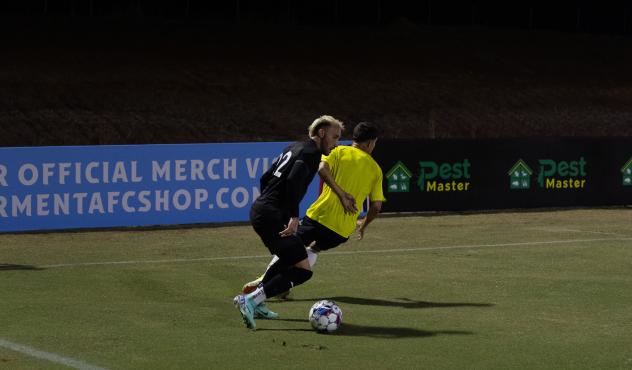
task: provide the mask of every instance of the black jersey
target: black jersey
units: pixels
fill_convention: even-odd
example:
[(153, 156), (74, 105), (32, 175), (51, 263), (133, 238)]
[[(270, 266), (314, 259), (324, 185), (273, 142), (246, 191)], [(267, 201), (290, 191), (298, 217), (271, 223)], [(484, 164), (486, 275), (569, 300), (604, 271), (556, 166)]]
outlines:
[(278, 209), (284, 213), (288, 213), (290, 217), (298, 217), (299, 213), (299, 205), (316, 173), (321, 159), (321, 152), (317, 147), (314, 141), (310, 140), (295, 143), (285, 148), (282, 154), (274, 161), (272, 165), (262, 176), (260, 180), (261, 195), (257, 198), (256, 202)]

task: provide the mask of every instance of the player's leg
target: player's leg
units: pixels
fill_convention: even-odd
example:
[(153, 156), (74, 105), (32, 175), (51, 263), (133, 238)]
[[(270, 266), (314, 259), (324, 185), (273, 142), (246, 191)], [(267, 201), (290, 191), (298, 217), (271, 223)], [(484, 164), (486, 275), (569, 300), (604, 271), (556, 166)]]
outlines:
[[(258, 288), (263, 288), (264, 284), (271, 280), (274, 276), (279, 274), (285, 271), (290, 268), (285, 261), (280, 259), (275, 255), (276, 263), (271, 263), (266, 271), (260, 278), (257, 285), (251, 290), (248, 294), (256, 292)], [(255, 303), (257, 303), (255, 311), (255, 318), (276, 319), (278, 316), (278, 314), (268, 309), (264, 301), (264, 300), (255, 299)], [(253, 299), (258, 296), (257, 295), (253, 295)], [(260, 290), (259, 293), (260, 295), (263, 290)], [(275, 242), (276, 245), (280, 242)]]
[[(304, 245), (310, 245), (306, 250), (309, 269), (315, 264), (320, 251), (331, 249), (347, 241), (348, 238), (343, 237), (308, 217), (304, 217), (297, 231), (296, 235)], [(265, 283), (289, 267), (275, 255), (267, 268), (266, 272), (261, 279), (261, 283)]]
[[(272, 278), (278, 274), (283, 270), (281, 261), (279, 260), (278, 256), (274, 255), (272, 260), (264, 273), (256, 279), (247, 283), (243, 286), (242, 291), (245, 294), (252, 292), (258, 287)], [(308, 261), (310, 268), (313, 266), (317, 257), (317, 253), (314, 252), (307, 248)], [(280, 300), (291, 300), (291, 291), (287, 290), (276, 295), (276, 298)], [(266, 275), (268, 277), (266, 280)]]
[[(296, 235), (302, 241), (303, 245), (308, 246), (314, 245), (315, 237), (315, 230), (309, 226), (309, 223), (305, 223), (306, 217), (301, 220), (301, 223), (298, 228)], [(317, 256), (317, 254), (312, 251), (308, 248), (306, 251), (309, 265), (311, 271), (311, 268), (315, 263)], [(291, 299), (291, 292), (292, 291), (288, 290), (277, 295), (277, 299), (284, 300)], [(275, 256), (269, 265), (267, 271), (273, 268), (274, 264), (278, 262), (278, 258), (279, 257)]]
[(307, 250), (308, 256), (310, 259), (310, 267), (315, 265), (319, 252), (332, 249), (346, 242), (349, 239), (340, 235), (319, 223), (307, 217), (304, 217), (303, 224), (306, 230), (309, 230), (309, 233), (313, 242)]
[[(257, 278), (244, 284), (241, 291), (245, 294), (253, 292), (259, 285), (266, 282), (281, 272), (283, 269), (289, 266), (282, 265), (279, 261), (279, 257), (275, 254), (266, 268), (265, 272)], [(305, 216), (301, 221), (296, 234), (305, 246), (309, 246), (313, 244), (315, 240), (316, 229), (308, 222), (304, 222), (309, 219)], [(308, 248), (307, 254), (310, 267), (314, 265), (317, 258), (317, 252), (313, 251)], [(288, 299), (290, 292), (288, 291), (277, 294), (277, 298), (282, 299)]]
[[(307, 255), (306, 261), (300, 261), (305, 265), (295, 266), (302, 268), (311, 270), (311, 268), (316, 262), (318, 254), (321, 250), (326, 250), (331, 249), (347, 241), (348, 238), (343, 237), (308, 217), (304, 217), (298, 230), (296, 236), (301, 240), (304, 245), (311, 245), (305, 251)], [(289, 269), (288, 265), (283, 263), (284, 261), (277, 257), (269, 264), (268, 268), (261, 281), (264, 285), (274, 277)], [(288, 290), (276, 294), (277, 298), (286, 300), (290, 293), (291, 286)]]
[[(295, 236), (289, 236), (272, 240), (268, 240), (266, 244), (271, 252), (279, 256), (279, 261), (273, 265), (264, 278), (264, 282), (252, 292), (246, 295), (240, 295), (235, 298), (245, 323), (251, 329), (255, 328), (254, 318), (255, 314), (268, 318), (277, 318), (277, 314), (268, 310), (265, 304), (266, 299), (277, 295), (288, 290), (293, 286), (299, 285), (310, 279), (312, 275), (307, 258), (307, 254), (303, 245), (299, 238)], [(252, 311), (252, 321), (249, 316)]]
[(312, 250), (311, 247), (313, 247), (317, 239), (318, 234), (318, 230), (314, 226), (313, 220), (306, 216), (302, 218), (302, 219), (296, 235), (300, 238), (303, 243), (307, 248), (306, 250), (309, 264), (310, 268), (315, 264), (317, 257), (317, 251)]
[(267, 298), (271, 298), (289, 290), (291, 287), (299, 285), (310, 279), (312, 275), (308, 262), (305, 249), (300, 240), (295, 236), (291, 236), (276, 240), (270, 247), (271, 252), (279, 256), (279, 260), (267, 272), (262, 284), (254, 291), (246, 296), (246, 300), (250, 300), (257, 306), (263, 304)]
[(279, 260), (278, 256), (274, 255), (273, 256), (271, 260), (267, 266), (266, 269), (263, 274), (262, 274), (255, 279), (244, 284), (242, 288), (242, 293), (246, 294), (250, 293), (256, 289), (263, 281), (265, 275), (268, 270)]
[(289, 236), (272, 241), (269, 247), (271, 251), (279, 257), (279, 260), (270, 267), (266, 273), (262, 281), (262, 286), (249, 295), (257, 302), (273, 297), (288, 290), (292, 287), (303, 283), (311, 278), (312, 274), (307, 257), (307, 253), (300, 239), (295, 236)]
[[(267, 247), (270, 248), (270, 242), (279, 238), (278, 232), (283, 229), (283, 219), (286, 219), (285, 215), (273, 208), (255, 201), (250, 211), (250, 220), (253, 228)], [(253, 298), (244, 294), (240, 294), (234, 298), (234, 304), (239, 310), (245, 324), (249, 329), (256, 329), (255, 316), (259, 310), (259, 315), (267, 316), (271, 318), (278, 316), (270, 311), (263, 305), (257, 304)]]

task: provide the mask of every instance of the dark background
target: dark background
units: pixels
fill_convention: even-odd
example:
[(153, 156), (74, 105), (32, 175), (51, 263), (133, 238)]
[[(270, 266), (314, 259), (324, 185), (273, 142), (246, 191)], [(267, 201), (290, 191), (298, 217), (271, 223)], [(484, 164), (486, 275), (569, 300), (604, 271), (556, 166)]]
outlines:
[(484, 0), (423, 0), (415, 1), (393, 0), (273, 0), (266, 1), (250, 0), (222, 0), (218, 1), (198, 0), (4, 0), (0, 6), (2, 14), (12, 16), (105, 17), (132, 20), (136, 23), (142, 18), (146, 19), (193, 22), (279, 24), (340, 25), (350, 26), (387, 24), (403, 16), (415, 23), (446, 26), (472, 26), (481, 25), (493, 27), (547, 28), (571, 31), (625, 33), (630, 33), (630, 1), (559, 0), (555, 1), (535, 0), (496, 1)]
[(396, 1), (315, 1), (92, 0), (18, 0), (0, 2), (0, 146), (65, 145), (290, 140), (304, 137), (307, 125), (320, 114), (332, 114), (352, 126), (364, 119), (384, 126), (386, 138), (484, 138), (598, 136), (632, 136), (632, 14), (632, 1), (456, 1), (452, 0)]

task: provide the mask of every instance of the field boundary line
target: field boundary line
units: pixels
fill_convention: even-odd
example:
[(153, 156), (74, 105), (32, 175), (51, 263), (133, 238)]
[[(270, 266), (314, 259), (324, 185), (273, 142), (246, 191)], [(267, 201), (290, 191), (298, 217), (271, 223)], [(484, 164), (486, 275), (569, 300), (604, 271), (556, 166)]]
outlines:
[(166, 263), (189, 262), (209, 261), (230, 260), (250, 259), (267, 258), (271, 258), (270, 254), (266, 255), (235, 256), (211, 257), (187, 258), (151, 260), (139, 260), (117, 261), (94, 262), (76, 263), (43, 265), (37, 267), (46, 268), (76, 267), (83, 266), (115, 265), (140, 264), (153, 264)]
[(619, 237), (627, 237), (626, 235), (618, 233), (606, 232), (583, 230), (565, 228), (543, 227), (531, 227), (526, 230), (542, 231), (549, 232), (566, 232), (585, 233), (590, 234), (609, 235)]
[[(627, 237), (623, 238), (608, 238), (586, 239), (555, 240), (545, 241), (521, 242), (489, 244), (460, 245), (410, 248), (367, 250), (339, 251), (328, 252), (324, 255), (340, 255), (361, 254), (384, 253), (410, 252), (434, 250), (467, 249), (491, 247), (504, 247), (519, 246), (542, 245), (556, 244), (585, 243), (604, 241), (632, 241), (632, 237)], [(72, 267), (93, 266), (116, 265), (147, 264), (211, 261), (234, 260), (270, 258), (270, 255), (251, 255), (249, 256), (234, 256), (212, 257), (187, 258), (152, 260), (140, 260), (96, 262), (74, 263), (43, 265), (37, 267), (44, 268), (55, 268)]]
[(42, 351), (32, 347), (6, 340), (0, 338), (0, 348), (4, 348), (33, 357), (81, 370), (107, 370), (104, 368), (94, 366), (73, 358), (61, 356), (53, 353)]
[(431, 250), (468, 249), (490, 247), (501, 247), (522, 246), (537, 245), (558, 244), (581, 243), (604, 241), (632, 241), (632, 237), (627, 237), (625, 238), (610, 238), (588, 239), (561, 240), (547, 241), (522, 242), (491, 244), (458, 245), (452, 246), (423, 247), (417, 248), (407, 248), (383, 250), (355, 251), (347, 251), (333, 252), (329, 254), (346, 254), (367, 253), (365, 254), (374, 253), (380, 253), (399, 252), (397, 251), (405, 252), (424, 251)]

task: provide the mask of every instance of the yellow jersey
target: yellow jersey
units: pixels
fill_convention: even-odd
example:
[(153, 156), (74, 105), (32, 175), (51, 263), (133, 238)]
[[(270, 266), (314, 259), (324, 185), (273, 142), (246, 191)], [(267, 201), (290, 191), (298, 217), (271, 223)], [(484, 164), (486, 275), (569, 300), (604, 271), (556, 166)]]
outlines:
[(356, 206), (359, 211), (355, 214), (347, 214), (334, 191), (324, 183), (321, 193), (317, 199), (309, 208), (306, 213), (308, 217), (344, 237), (348, 237), (355, 231), (357, 218), (364, 201), (368, 196), (371, 201), (385, 201), (382, 186), (383, 175), (380, 167), (370, 154), (351, 146), (338, 146), (332, 150), (330, 154), (322, 157), (322, 161), (327, 163), (335, 182), (345, 191), (353, 196), (356, 202)]

